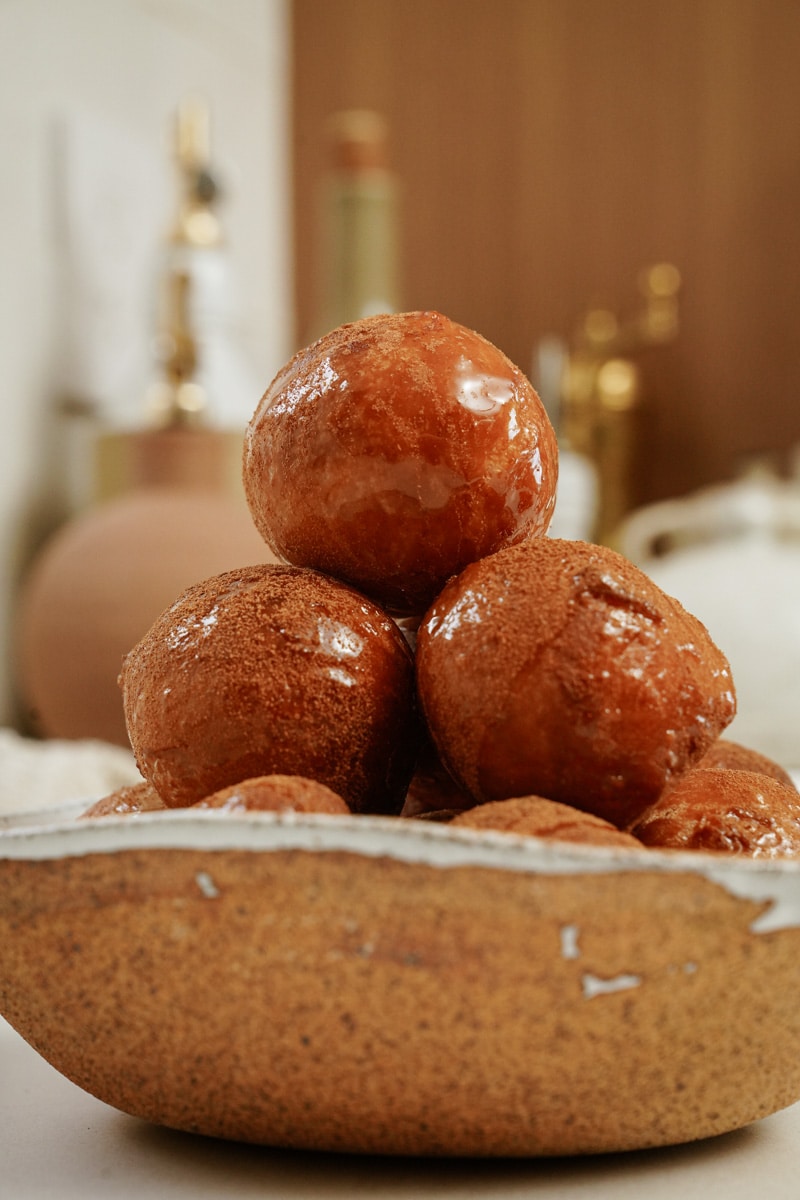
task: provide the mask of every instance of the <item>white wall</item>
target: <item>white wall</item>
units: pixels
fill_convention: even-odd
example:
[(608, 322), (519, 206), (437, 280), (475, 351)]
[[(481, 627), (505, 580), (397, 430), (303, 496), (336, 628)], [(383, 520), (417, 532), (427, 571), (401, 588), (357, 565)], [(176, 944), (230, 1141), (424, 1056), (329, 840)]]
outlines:
[[(169, 136), (176, 105), (188, 95), (202, 95), (211, 105), (213, 152), (228, 198), (221, 212), (228, 237), (243, 347), (263, 388), (289, 353), (291, 300), (288, 183), (288, 0), (0, 0), (0, 523), (0, 723), (12, 719), (13, 602), (19, 571), (53, 505), (54, 465), (66, 452), (64, 423), (55, 417), (64, 392), (87, 388), (110, 416), (135, 390), (147, 344), (147, 289), (157, 242), (172, 210)], [(73, 242), (82, 236), (92, 242), (80, 288), (64, 274), (65, 221)]]

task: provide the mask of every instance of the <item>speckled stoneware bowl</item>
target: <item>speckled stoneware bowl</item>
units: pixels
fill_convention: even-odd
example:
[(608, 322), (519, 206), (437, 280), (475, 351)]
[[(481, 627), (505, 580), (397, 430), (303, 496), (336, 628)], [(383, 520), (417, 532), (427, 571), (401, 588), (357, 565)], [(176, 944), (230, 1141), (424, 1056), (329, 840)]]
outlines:
[(800, 862), (762, 863), (706, 855), (567, 846), (428, 823), (381, 818), (172, 812), (86, 821), (26, 818), (0, 827), (0, 1012), (63, 1074), (113, 1106), (165, 1126), (279, 1146), (400, 1154), (543, 1155), (622, 1150), (681, 1142), (734, 1129), (800, 1098)]

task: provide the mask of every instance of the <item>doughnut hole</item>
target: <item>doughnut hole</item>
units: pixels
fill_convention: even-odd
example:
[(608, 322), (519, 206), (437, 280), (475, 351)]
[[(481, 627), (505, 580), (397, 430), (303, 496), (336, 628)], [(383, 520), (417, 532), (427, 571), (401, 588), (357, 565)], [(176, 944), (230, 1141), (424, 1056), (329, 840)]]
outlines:
[(373, 603), (346, 586), (313, 571), (283, 565), (267, 564), (221, 574), (187, 589), (125, 658), (120, 679), (128, 732), (139, 769), (170, 807), (186, 806), (240, 781), (265, 775), (297, 775), (318, 781), (342, 797), (352, 811), (394, 813), (401, 807), (414, 764), (418, 734), (412, 653), (394, 622)]
[(505, 549), (467, 568), (444, 588), (418, 629), (416, 658), (418, 691), (427, 724), (444, 764), (459, 784), (480, 802), (530, 795), (542, 796), (597, 814), (622, 829), (659, 796), (668, 782), (695, 764), (735, 714), (735, 695), (728, 662), (701, 624), (624, 557), (602, 546), (538, 537)]
[(288, 562), (321, 570), (355, 586), (394, 614), (422, 614), (449, 577), (500, 547), (546, 531), (553, 513), (558, 462), (555, 435), (541, 401), (524, 374), (485, 338), (433, 311), (377, 316), (338, 328), (297, 354), (279, 373), (259, 403), (246, 433), (243, 462), (245, 490), (256, 527), (276, 554)]
[(800, 853), (800, 797), (795, 789), (762, 773), (716, 768), (692, 771), (669, 788), (662, 797), (633, 823), (630, 832), (646, 846), (657, 848), (700, 850), (762, 858), (797, 857)]

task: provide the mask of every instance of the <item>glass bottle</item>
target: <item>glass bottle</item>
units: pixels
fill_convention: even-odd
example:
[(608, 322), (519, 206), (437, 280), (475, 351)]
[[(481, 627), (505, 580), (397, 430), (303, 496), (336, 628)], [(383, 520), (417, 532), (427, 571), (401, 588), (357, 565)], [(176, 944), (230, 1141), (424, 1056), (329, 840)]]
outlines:
[(398, 181), (388, 162), (388, 132), (385, 120), (379, 113), (368, 110), (349, 110), (334, 114), (328, 123), (329, 165), (321, 190), (319, 291), (314, 336), (319, 336), (335, 327), (364, 317), (400, 310), (398, 217)]

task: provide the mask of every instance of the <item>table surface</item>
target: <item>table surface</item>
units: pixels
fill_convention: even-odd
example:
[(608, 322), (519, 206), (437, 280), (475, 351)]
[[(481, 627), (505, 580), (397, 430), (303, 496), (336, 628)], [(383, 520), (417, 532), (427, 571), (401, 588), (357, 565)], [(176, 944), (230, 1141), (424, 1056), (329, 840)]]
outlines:
[(222, 1142), (154, 1127), (114, 1110), (80, 1090), (55, 1071), (0, 1018), (0, 1200), (141, 1200), (142, 1195), (157, 1195), (158, 1200), (219, 1198), (275, 1197), (284, 1200), (321, 1200), (366, 1197), (370, 1200), (516, 1198), (536, 1196), (537, 1200), (584, 1198), (659, 1200), (670, 1197), (735, 1200), (796, 1200), (800, 1192), (800, 1104), (745, 1129), (702, 1142), (662, 1150), (583, 1158), (526, 1160), (421, 1160), (291, 1152)]

